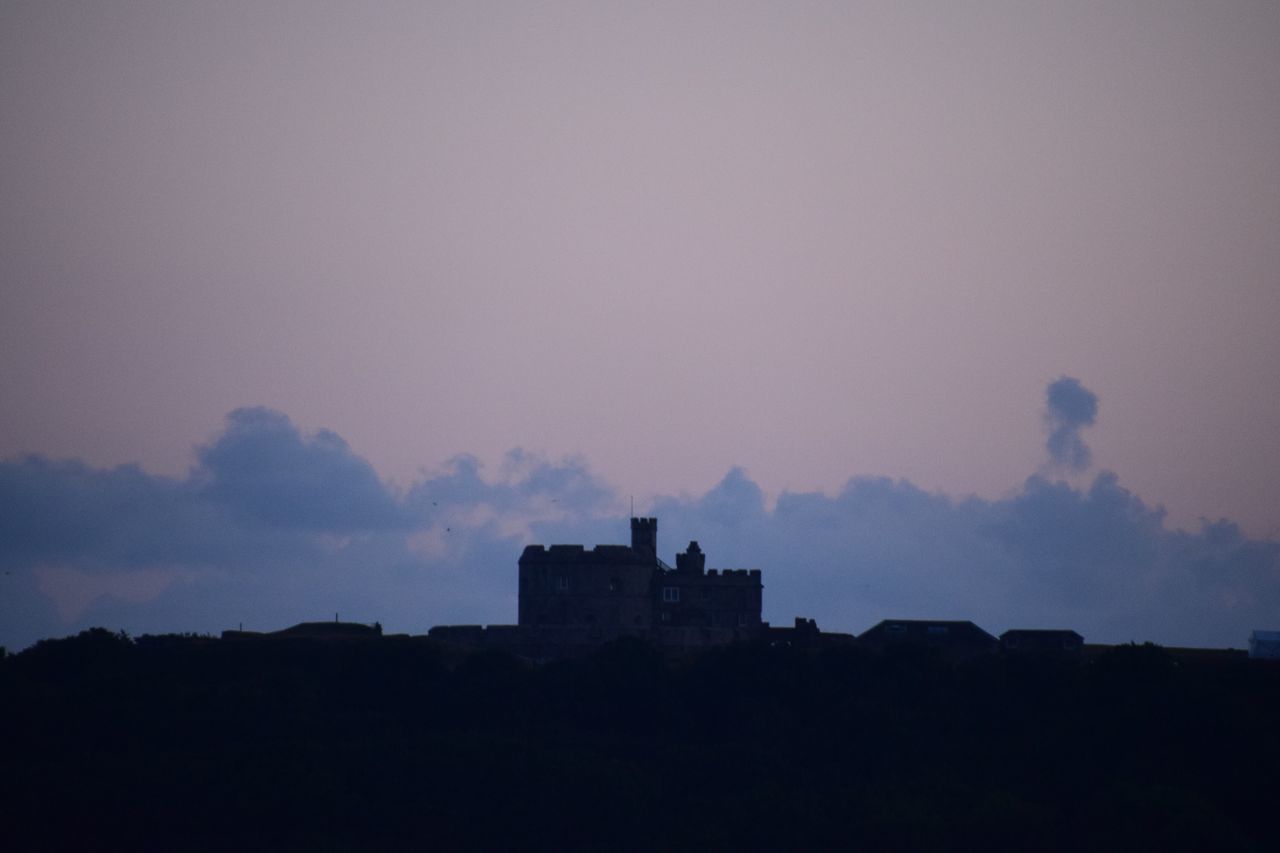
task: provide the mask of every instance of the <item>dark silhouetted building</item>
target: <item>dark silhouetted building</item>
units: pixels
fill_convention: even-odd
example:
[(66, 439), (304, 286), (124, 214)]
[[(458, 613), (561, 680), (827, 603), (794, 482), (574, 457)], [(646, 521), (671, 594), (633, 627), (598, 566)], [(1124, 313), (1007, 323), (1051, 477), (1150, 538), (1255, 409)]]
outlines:
[(1005, 654), (1048, 657), (1077, 657), (1081, 655), (1084, 643), (1083, 637), (1073, 630), (1045, 629), (1010, 629), (999, 636), (1000, 648)]
[(896, 645), (910, 645), (935, 649), (945, 657), (960, 658), (994, 653), (998, 647), (997, 639), (969, 621), (889, 620), (884, 620), (857, 637), (858, 644), (869, 649), (884, 650)]
[(706, 569), (706, 557), (695, 540), (676, 559), (676, 567), (670, 567), (657, 558), (657, 519), (631, 518), (631, 545), (600, 545), (588, 550), (580, 545), (529, 545), (519, 559), (519, 603), (518, 622), (522, 637), (545, 656), (555, 656), (564, 648), (594, 645), (624, 636), (643, 637), (669, 648), (693, 648), (755, 638), (762, 632), (762, 583), (760, 570)]
[(856, 639), (852, 634), (833, 632), (824, 632), (819, 629), (815, 619), (796, 617), (792, 627), (775, 627), (765, 623), (764, 637), (768, 645), (776, 647), (782, 646), (799, 648), (850, 647), (856, 643)]

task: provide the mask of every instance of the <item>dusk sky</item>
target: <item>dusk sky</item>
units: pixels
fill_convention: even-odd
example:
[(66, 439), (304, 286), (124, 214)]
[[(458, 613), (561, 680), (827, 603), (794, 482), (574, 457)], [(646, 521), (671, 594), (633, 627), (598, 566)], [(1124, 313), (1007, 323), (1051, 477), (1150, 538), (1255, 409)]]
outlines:
[(971, 617), (987, 628), (1072, 626), (1094, 640), (1243, 645), (1251, 628), (1280, 628), (1280, 10), (1276, 2), (521, 3), (0, 1), (0, 567), (0, 642), (11, 649), (93, 623), (136, 630), (272, 629), (335, 612), (418, 634), (434, 623), (515, 621), (515, 562), (525, 542), (626, 542), (628, 508), (659, 516), (661, 557), (699, 538), (714, 564), (763, 568), (767, 619), (815, 614), (823, 628), (860, 632), (882, 617)]

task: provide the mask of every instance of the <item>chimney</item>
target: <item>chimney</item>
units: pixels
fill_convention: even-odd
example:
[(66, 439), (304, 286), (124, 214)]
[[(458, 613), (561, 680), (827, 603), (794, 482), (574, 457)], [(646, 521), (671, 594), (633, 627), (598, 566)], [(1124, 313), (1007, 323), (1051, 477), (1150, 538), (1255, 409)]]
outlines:
[(631, 548), (639, 555), (656, 560), (657, 518), (641, 518), (631, 517)]

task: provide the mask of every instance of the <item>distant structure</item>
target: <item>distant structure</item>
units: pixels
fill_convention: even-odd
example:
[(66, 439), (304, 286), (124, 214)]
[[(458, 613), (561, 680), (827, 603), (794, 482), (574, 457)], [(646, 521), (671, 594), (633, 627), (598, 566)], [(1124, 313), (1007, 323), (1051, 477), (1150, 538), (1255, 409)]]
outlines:
[(888, 620), (884, 620), (857, 637), (857, 641), (860, 646), (870, 649), (882, 651), (894, 646), (907, 645), (934, 649), (944, 657), (955, 659), (973, 657), (994, 653), (999, 648), (999, 640), (970, 621)]
[(602, 545), (588, 550), (580, 545), (529, 545), (518, 560), (519, 596), (518, 625), (523, 635), (534, 645), (565, 646), (592, 645), (625, 636), (647, 637), (666, 647), (700, 647), (756, 638), (762, 631), (762, 581), (759, 569), (706, 569), (706, 556), (696, 541), (691, 541), (685, 552), (677, 554), (675, 569), (657, 558), (657, 518), (631, 518), (631, 545)]
[(1257, 659), (1280, 660), (1280, 631), (1272, 631), (1254, 630), (1249, 639), (1249, 659)]
[(1073, 630), (1047, 629), (1010, 629), (999, 636), (1000, 651), (1010, 655), (1045, 657), (1077, 657), (1081, 655), (1084, 643), (1082, 636)]
[(276, 632), (258, 632), (238, 630), (224, 630), (220, 636), (225, 640), (296, 639), (321, 640), (341, 640), (379, 638), (383, 636), (381, 624), (368, 625), (363, 623), (341, 622), (336, 621), (304, 622)]
[(829, 647), (837, 647), (848, 648), (856, 644), (856, 638), (851, 634), (836, 632), (823, 632), (818, 627), (815, 619), (795, 617), (793, 627), (772, 626), (765, 622), (764, 639), (769, 646), (776, 647), (810, 648)]

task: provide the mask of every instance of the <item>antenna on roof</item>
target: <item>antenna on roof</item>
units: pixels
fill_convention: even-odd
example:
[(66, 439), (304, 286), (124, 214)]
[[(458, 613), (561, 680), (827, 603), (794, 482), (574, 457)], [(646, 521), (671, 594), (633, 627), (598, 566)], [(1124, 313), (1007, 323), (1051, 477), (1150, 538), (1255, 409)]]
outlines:
[(634, 506), (634, 497), (632, 494), (630, 497), (630, 517), (635, 517)]

